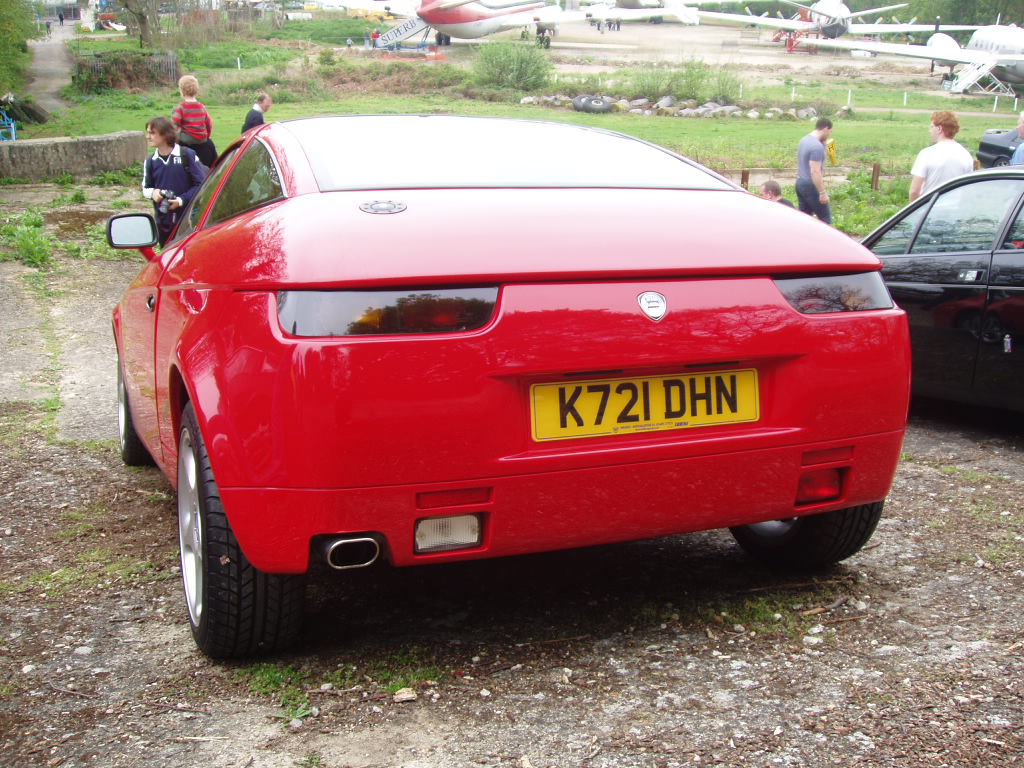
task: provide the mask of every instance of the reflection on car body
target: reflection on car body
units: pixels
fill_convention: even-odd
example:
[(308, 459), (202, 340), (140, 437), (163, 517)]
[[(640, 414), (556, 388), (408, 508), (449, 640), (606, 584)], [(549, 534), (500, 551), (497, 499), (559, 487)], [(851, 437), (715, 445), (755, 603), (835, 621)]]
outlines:
[(897, 303), (908, 312), (912, 338), (914, 391), (923, 395), (1024, 411), (1024, 350), (1021, 346), (1024, 329), (1024, 169), (1004, 168), (970, 174), (951, 181), (921, 200), (914, 202), (865, 238), (863, 242), (884, 260), (884, 279)]
[[(121, 453), (129, 464), (153, 459), (176, 487), (185, 602), (196, 643), (212, 656), (242, 656), (285, 648), (299, 636), (304, 574), (317, 565), (343, 570), (384, 562), (404, 566), (529, 553), (729, 526), (745, 551), (776, 566), (818, 568), (854, 554), (872, 535), (899, 458), (909, 394), (909, 347), (905, 313), (893, 306), (874, 255), (828, 226), (744, 191), (689, 160), (628, 136), (566, 124), (441, 116), (357, 116), (286, 121), (265, 125), (241, 137), (222, 155), (161, 254), (148, 248), (152, 220), (139, 213), (113, 218), (107, 231), (114, 245), (140, 247), (149, 259), (114, 311)], [(367, 153), (365, 146), (413, 146), (416, 163), (401, 153)], [(739, 222), (758, 235), (758, 247), (729, 234)]]

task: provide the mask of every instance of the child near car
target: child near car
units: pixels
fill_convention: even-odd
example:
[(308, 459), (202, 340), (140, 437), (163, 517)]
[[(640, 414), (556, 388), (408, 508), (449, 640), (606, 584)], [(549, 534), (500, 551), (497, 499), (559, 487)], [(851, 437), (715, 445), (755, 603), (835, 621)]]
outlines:
[(180, 144), (193, 148), (200, 160), (208, 167), (215, 163), (217, 156), (216, 148), (211, 138), (212, 128), (212, 121), (204, 105), (198, 100), (199, 86), (197, 78), (192, 75), (183, 75), (178, 82), (181, 101), (173, 110), (172, 118), (179, 128), (178, 140)]
[(159, 116), (148, 121), (146, 125), (147, 140), (154, 149), (153, 155), (145, 161), (143, 171), (143, 196), (152, 200), (158, 226), (160, 246), (164, 246), (174, 229), (183, 207), (192, 199), (202, 182), (205, 174), (203, 168), (192, 149), (180, 145), (177, 141), (177, 128), (170, 118)]

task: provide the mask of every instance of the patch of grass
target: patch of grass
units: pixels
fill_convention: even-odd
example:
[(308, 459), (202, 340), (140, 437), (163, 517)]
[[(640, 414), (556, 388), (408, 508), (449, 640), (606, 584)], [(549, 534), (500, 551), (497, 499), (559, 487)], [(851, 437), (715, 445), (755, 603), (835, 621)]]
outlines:
[(84, 203), (88, 201), (84, 190), (77, 189), (69, 195), (62, 195), (55, 198), (48, 205), (53, 208)]
[(309, 675), (291, 666), (263, 662), (256, 664), (240, 672), (241, 676), (246, 679), (250, 688), (254, 693), (274, 699), (285, 710), (282, 716), (286, 721), (307, 716), (311, 713), (308, 697), (304, 690), (309, 682)]
[(64, 249), (69, 258), (92, 260), (122, 261), (133, 259), (133, 251), (110, 248), (106, 238), (106, 225), (102, 223), (96, 223), (87, 227), (84, 232), (85, 244), (73, 243), (64, 243)]
[(273, 46), (252, 42), (235, 40), (208, 44), (202, 47), (186, 48), (178, 51), (179, 61), (183, 71), (225, 69), (232, 70), (264, 67), (280, 70), (290, 61), (300, 55), (300, 51), (294, 48)]
[(862, 236), (867, 234), (877, 225), (896, 213), (905, 206), (909, 198), (909, 177), (881, 181), (877, 190), (871, 189), (871, 174), (866, 170), (859, 170), (850, 174), (846, 183), (835, 187), (830, 193), (832, 204), (834, 226), (851, 236)]
[(415, 646), (392, 653), (387, 659), (373, 665), (366, 673), (386, 690), (392, 693), (407, 687), (414, 687), (418, 684), (430, 680), (438, 680), (444, 674), (440, 667), (424, 656), (424, 649)]
[(378, 25), (372, 21), (360, 19), (321, 19), (318, 20), (293, 21), (277, 29), (269, 29), (261, 34), (266, 39), (271, 39), (314, 42), (342, 47), (348, 38), (362, 46), (364, 33), (369, 34)]
[(395, 692), (403, 688), (414, 687), (427, 681), (436, 681), (442, 679), (445, 674), (442, 668), (433, 657), (428, 656), (426, 650), (416, 645), (385, 654), (382, 658), (369, 662), (364, 665), (342, 664), (328, 676), (326, 681), (338, 688), (349, 688), (363, 680), (368, 680), (388, 692)]
[(141, 172), (139, 167), (132, 166), (116, 171), (104, 171), (89, 179), (87, 183), (96, 186), (135, 186), (141, 183)]

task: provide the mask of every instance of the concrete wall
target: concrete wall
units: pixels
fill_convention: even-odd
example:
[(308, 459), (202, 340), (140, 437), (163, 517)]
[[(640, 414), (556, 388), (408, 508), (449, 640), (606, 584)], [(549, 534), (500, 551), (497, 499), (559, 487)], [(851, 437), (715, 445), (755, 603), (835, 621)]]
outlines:
[(74, 138), (22, 139), (0, 142), (0, 177), (12, 177), (36, 181), (54, 178), (68, 172), (76, 177), (91, 177), (103, 171), (119, 170), (131, 166), (138, 166), (141, 174), (141, 164), (149, 153), (145, 134), (141, 131), (123, 131), (115, 133)]

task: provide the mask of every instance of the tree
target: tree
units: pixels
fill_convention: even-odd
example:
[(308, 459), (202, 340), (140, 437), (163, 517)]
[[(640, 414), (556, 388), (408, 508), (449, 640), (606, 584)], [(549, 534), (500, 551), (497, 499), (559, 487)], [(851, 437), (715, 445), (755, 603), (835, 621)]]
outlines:
[(961, 0), (914, 0), (907, 9), (907, 16), (916, 15), (921, 23), (927, 23), (934, 20), (936, 16), (940, 16), (943, 23), (958, 24), (977, 24), (982, 25), (999, 23), (1006, 24), (1024, 22), (1024, 0), (978, 0), (968, 3)]
[(27, 40), (33, 36), (34, 32), (32, 8), (28, 0), (3, 0), (0, 4), (0, 96), (10, 91), (15, 91), (22, 86), (29, 59)]
[(133, 31), (137, 30), (141, 46), (145, 48), (152, 48), (154, 31), (159, 32), (160, 28), (159, 19), (158, 4), (156, 0), (119, 0), (119, 4), (125, 15), (125, 21)]

